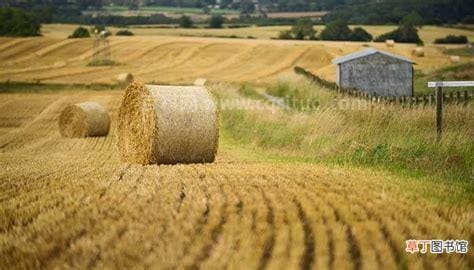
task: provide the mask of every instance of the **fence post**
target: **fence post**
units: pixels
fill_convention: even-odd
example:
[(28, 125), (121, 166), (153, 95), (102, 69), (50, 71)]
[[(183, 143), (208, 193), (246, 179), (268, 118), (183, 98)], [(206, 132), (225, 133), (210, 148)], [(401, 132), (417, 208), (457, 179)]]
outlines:
[(443, 104), (443, 98), (444, 96), (442, 91), (442, 87), (438, 86), (436, 92), (436, 123), (438, 140), (440, 140), (442, 136), (442, 122)]

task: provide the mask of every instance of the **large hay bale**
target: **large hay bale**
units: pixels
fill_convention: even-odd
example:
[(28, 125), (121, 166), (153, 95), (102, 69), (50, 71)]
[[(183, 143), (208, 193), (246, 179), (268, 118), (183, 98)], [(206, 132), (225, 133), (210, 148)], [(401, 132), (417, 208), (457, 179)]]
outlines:
[(145, 85), (134, 81), (126, 90), (119, 109), (118, 136), (118, 147), (123, 161), (128, 163), (149, 164), (203, 163), (214, 161), (217, 152), (218, 142), (218, 116), (217, 107), (212, 96), (205, 87), (193, 86), (167, 86)]
[(128, 85), (133, 82), (134, 79), (132, 74), (128, 73), (122, 73), (118, 75), (117, 79), (118, 83), (124, 85)]
[(413, 48), (412, 54), (417, 57), (424, 57), (424, 52), (423, 48), (419, 47), (418, 47), (414, 49)]
[(451, 63), (459, 63), (460, 61), (460, 56), (456, 56), (452, 55), (454, 56), (450, 56), (450, 59)]
[(385, 43), (387, 47), (394, 47), (395, 45), (395, 41), (393, 40), (386, 40)]
[(72, 138), (88, 137), (101, 136), (106, 136), (108, 133), (110, 125), (110, 119), (107, 112), (100, 104), (93, 102), (86, 102), (82, 103), (70, 105), (63, 109), (59, 119), (59, 128), (61, 136)]

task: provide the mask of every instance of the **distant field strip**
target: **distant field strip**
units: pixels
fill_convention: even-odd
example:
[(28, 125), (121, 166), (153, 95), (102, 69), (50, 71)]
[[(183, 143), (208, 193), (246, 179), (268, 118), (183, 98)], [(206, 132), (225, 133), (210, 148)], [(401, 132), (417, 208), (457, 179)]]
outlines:
[[(114, 83), (118, 74), (128, 72), (134, 74), (137, 79), (144, 82), (181, 83), (192, 83), (197, 77), (203, 77), (213, 81), (244, 82), (261, 82), (274, 81), (277, 77), (291, 73), (294, 66), (301, 66), (330, 80), (335, 79), (335, 69), (331, 62), (333, 58), (364, 48), (362, 43), (336, 42), (273, 41), (269, 40), (241, 40), (206, 38), (164, 37), (136, 36), (134, 37), (112, 37), (110, 42), (112, 59), (119, 64), (100, 68), (87, 66), (93, 54), (93, 39), (83, 39), (69, 40), (46, 37), (19, 39), (2, 38), (3, 44), (0, 48), (0, 81), (36, 81), (60, 83)], [(425, 46), (425, 58), (413, 58), (417, 63), (416, 67), (425, 71), (449, 65), (449, 57), (443, 54), (440, 48), (433, 46)], [(410, 57), (414, 45), (398, 44), (393, 48), (386, 48), (384, 44), (370, 44), (374, 47)], [(470, 60), (467, 58), (462, 58), (463, 62)]]
[(141, 166), (122, 164), (117, 156), (114, 121), (107, 137), (80, 139), (61, 139), (57, 126), (57, 120), (62, 108), (68, 104), (91, 100), (97, 101), (109, 110), (113, 120), (117, 117), (120, 91), (78, 91), (74, 92), (15, 94), (0, 94), (0, 126), (16, 123), (7, 133), (0, 133), (0, 240), (0, 269), (23, 268), (166, 268), (311, 269), (468, 269), (474, 259), (472, 254), (410, 255), (405, 252), (405, 240), (444, 237), (474, 241), (473, 212), (471, 205), (446, 205), (418, 197), (415, 201), (409, 192), (435, 192), (446, 195), (451, 191), (441, 184), (429, 183), (425, 185), (379, 172), (310, 164), (252, 161), (241, 157), (238, 152), (222, 147), (214, 165)]

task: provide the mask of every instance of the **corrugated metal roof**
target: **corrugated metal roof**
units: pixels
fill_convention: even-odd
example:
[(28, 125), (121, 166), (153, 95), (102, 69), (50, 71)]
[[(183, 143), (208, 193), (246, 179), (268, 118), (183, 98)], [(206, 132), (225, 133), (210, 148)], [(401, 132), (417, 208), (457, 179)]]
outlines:
[(363, 50), (353, 53), (340, 57), (333, 59), (332, 62), (334, 64), (338, 64), (353, 60), (359, 58), (363, 57), (377, 53), (383, 54), (388, 56), (391, 57), (414, 64), (414, 62), (407, 58), (382, 51), (374, 49), (375, 48), (369, 48), (364, 50)]

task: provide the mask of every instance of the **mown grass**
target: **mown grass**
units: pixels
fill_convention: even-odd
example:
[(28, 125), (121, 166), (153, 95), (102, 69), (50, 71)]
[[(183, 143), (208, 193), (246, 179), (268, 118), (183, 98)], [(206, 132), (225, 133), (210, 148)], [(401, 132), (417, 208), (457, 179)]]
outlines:
[[(473, 180), (474, 156), (474, 112), (472, 103), (467, 106), (455, 105), (446, 105), (445, 109), (444, 136), (439, 142), (436, 135), (434, 106), (403, 107), (398, 105), (368, 104), (357, 99), (329, 96), (325, 90), (318, 86), (310, 86), (300, 80), (293, 82), (284, 82), (292, 86), (286, 93), (298, 96), (302, 93), (292, 89), (303, 89), (312, 90), (312, 97), (319, 101), (318, 106), (308, 111), (291, 110), (287, 111), (271, 109), (267, 110), (254, 110), (246, 108), (223, 109), (221, 113), (221, 123), (225, 136), (236, 142), (292, 159), (339, 164), (349, 164), (364, 167), (374, 167), (386, 169), (403, 175), (427, 177), (469, 183)], [(215, 89), (216, 95), (222, 97), (221, 92), (229, 89)], [(467, 187), (473, 192), (473, 187)]]

